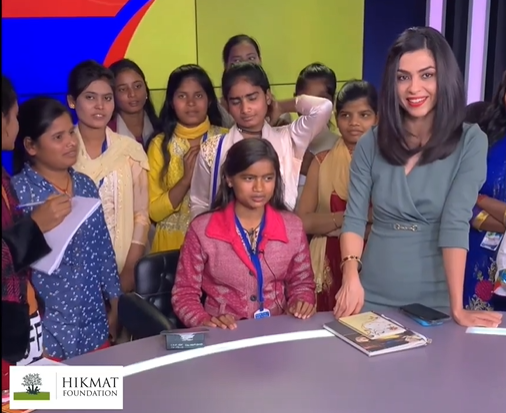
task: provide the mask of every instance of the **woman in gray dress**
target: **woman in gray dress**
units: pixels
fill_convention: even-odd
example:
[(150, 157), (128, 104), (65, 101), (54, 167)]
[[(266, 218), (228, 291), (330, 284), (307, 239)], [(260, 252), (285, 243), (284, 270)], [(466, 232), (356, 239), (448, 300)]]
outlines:
[[(442, 35), (431, 27), (407, 29), (398, 39), (389, 52), (381, 89), (378, 126), (362, 137), (356, 147), (351, 167), (349, 193), (341, 239), (343, 283), (336, 296), (335, 316), (339, 317), (357, 313), (363, 310), (382, 310), (415, 303), (450, 312), (456, 322), (465, 326), (497, 326), (502, 322), (500, 313), (463, 310), (463, 283), (468, 244), (469, 221), (480, 189), (486, 178), (487, 138), (477, 125), (464, 124), (465, 108), (465, 91), (462, 76), (452, 50)], [(373, 225), (363, 257), (364, 234), (371, 202), (373, 207)]]

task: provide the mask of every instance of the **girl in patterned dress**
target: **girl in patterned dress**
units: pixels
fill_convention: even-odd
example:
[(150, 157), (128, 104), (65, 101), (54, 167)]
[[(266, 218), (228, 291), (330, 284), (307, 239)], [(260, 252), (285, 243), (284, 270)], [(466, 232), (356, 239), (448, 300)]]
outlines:
[[(109, 333), (114, 339), (117, 333), (117, 308), (118, 298), (121, 293), (115, 256), (101, 205), (78, 229), (66, 249), (58, 268), (50, 274), (34, 269), (32, 280), (34, 287), (45, 303), (45, 310), (42, 326), (44, 352), (47, 357), (58, 360), (63, 360), (110, 346)], [(19, 113), (20, 129), (14, 149), (15, 175), (12, 181), (24, 213), (30, 214), (34, 204), (62, 194), (70, 198), (75, 196), (100, 199), (97, 188), (89, 177), (72, 169), (78, 154), (78, 142), (69, 112), (59, 101), (46, 98), (35, 98), (22, 103)], [(106, 311), (106, 301), (110, 306), (109, 319)]]

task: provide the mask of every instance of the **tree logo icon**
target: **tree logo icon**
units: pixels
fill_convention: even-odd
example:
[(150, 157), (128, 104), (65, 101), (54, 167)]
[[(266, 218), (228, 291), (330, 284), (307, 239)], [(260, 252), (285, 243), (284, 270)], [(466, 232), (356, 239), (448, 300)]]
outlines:
[(25, 401), (46, 401), (50, 400), (50, 392), (45, 392), (41, 391), (42, 384), (42, 380), (39, 373), (32, 373), (30, 374), (26, 374), (23, 378), (21, 385), (25, 388), (25, 392), (13, 392), (14, 400)]

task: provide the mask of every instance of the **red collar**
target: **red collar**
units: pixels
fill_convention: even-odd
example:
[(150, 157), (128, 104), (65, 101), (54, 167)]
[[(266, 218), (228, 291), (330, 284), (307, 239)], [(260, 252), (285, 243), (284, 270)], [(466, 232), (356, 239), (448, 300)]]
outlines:
[[(235, 226), (235, 202), (230, 202), (228, 206), (222, 211), (213, 212), (209, 221), (205, 232), (207, 237), (212, 238), (234, 244), (238, 242), (241, 243), (240, 237)], [(282, 215), (268, 204), (265, 211), (265, 227), (260, 247), (260, 250), (268, 240), (273, 240), (288, 243), (288, 241), (285, 224)]]

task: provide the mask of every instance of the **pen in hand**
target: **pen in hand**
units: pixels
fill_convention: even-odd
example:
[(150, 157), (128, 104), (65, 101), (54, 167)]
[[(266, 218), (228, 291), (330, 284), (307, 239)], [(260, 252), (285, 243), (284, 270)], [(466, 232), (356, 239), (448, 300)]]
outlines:
[(41, 205), (46, 201), (38, 201), (40, 202), (35, 202), (23, 204), (17, 206), (17, 209), (22, 209), (35, 206)]

